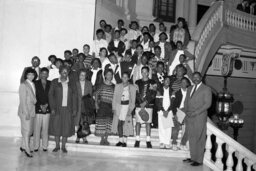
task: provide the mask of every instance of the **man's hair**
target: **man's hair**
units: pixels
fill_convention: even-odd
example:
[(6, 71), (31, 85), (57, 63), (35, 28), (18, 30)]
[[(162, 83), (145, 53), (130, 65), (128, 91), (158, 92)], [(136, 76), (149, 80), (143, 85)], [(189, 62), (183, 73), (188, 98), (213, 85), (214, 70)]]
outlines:
[(150, 70), (148, 66), (143, 66), (145, 67), (142, 67), (141, 71), (145, 69), (149, 72), (149, 70)]

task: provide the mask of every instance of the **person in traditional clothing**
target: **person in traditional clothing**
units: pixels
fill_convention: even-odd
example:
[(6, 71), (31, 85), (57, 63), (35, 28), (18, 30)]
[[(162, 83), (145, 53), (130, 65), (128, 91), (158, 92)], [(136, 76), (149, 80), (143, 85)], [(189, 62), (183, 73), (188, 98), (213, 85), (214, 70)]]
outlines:
[(156, 90), (157, 86), (154, 80), (150, 79), (149, 78), (149, 67), (145, 66), (141, 69), (142, 77), (142, 79), (137, 80), (135, 83), (137, 87), (136, 100), (136, 108), (135, 112), (136, 118), (136, 141), (134, 147), (139, 147), (140, 145), (140, 132), (141, 124), (146, 124), (146, 133), (147, 135), (146, 140), (147, 148), (152, 148), (151, 139), (150, 141), (151, 127), (152, 117), (154, 102), (156, 95)]
[(97, 112), (96, 116), (96, 120), (95, 135), (101, 137), (100, 145), (109, 145), (108, 139), (108, 135), (111, 133), (111, 129), (113, 117), (112, 104), (114, 92), (114, 87), (116, 86), (112, 83), (113, 75), (113, 71), (111, 70), (105, 70), (104, 74), (105, 78), (104, 81), (95, 94), (95, 104)]
[[(83, 69), (79, 71), (79, 80), (80, 81), (76, 82), (76, 86), (78, 98), (77, 100), (78, 104), (77, 109), (77, 114), (75, 118), (75, 125), (77, 129), (78, 130), (86, 121), (88, 124), (92, 124), (92, 117), (91, 113), (85, 113), (87, 106), (85, 106), (82, 99), (86, 96), (88, 96), (92, 97), (92, 83), (86, 79), (87, 77), (87, 70)], [(83, 137), (83, 142), (86, 144), (88, 144), (86, 137)], [(77, 135), (76, 143), (79, 143), (80, 139)]]
[(115, 88), (112, 106), (113, 112), (114, 110), (114, 115), (112, 127), (112, 133), (117, 134), (118, 132), (119, 138), (119, 142), (115, 145), (125, 147), (127, 146), (127, 138), (128, 136), (132, 136), (134, 135), (133, 131), (134, 127), (133, 128), (132, 112), (135, 107), (136, 91), (136, 87), (132, 84), (129, 83), (130, 75), (126, 72), (125, 71), (122, 75), (122, 83), (116, 85)]
[(172, 98), (171, 100), (172, 94), (172, 89), (170, 86), (170, 77), (166, 76), (164, 79), (164, 81), (163, 85), (161, 85), (157, 92), (156, 102), (157, 106), (158, 120), (158, 126), (159, 138), (160, 148), (162, 149), (164, 148), (169, 149), (171, 148), (170, 143), (171, 135), (172, 135), (173, 119), (173, 114), (171, 110), (172, 108)]
[(49, 127), (49, 135), (55, 136), (55, 140), (56, 146), (53, 150), (53, 152), (58, 152), (60, 149), (60, 137), (62, 137), (62, 146), (61, 148), (63, 153), (67, 153), (66, 145), (68, 137), (70, 137), (75, 134), (75, 130), (74, 119), (77, 113), (77, 93), (76, 89), (75, 84), (70, 81), (69, 80), (69, 76), (68, 78), (70, 68), (64, 65), (65, 66), (61, 66), (59, 71), (60, 73), (60, 77), (52, 81), (51, 86), (49, 92), (49, 102), (51, 110), (50, 122)]
[(20, 101), (18, 109), (18, 114), (20, 118), (21, 122), (21, 133), (22, 137), (20, 151), (25, 153), (27, 157), (33, 157), (31, 153), (30, 144), (30, 136), (32, 135), (33, 131), (33, 125), (35, 114), (35, 105), (37, 101), (36, 100), (36, 93), (35, 86), (33, 81), (35, 80), (37, 75), (36, 71), (32, 68), (27, 68), (24, 72), (23, 74), (24, 78), (21, 78), (26, 81), (24, 81), (20, 84), (19, 91), (19, 99)]

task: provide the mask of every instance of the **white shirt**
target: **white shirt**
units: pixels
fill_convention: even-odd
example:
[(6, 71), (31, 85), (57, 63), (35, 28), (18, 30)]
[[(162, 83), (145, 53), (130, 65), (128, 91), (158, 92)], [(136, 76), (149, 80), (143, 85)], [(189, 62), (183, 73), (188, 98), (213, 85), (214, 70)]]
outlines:
[(35, 96), (36, 94), (35, 87), (34, 83), (27, 79), (27, 81), (30, 85), (34, 94)]
[[(196, 85), (194, 85), (190, 93), (190, 98), (194, 90)], [(199, 87), (200, 87), (202, 83), (201, 81), (197, 86), (197, 90), (196, 88), (197, 91)]]
[(62, 85), (63, 92), (62, 103), (62, 107), (66, 107), (67, 106), (68, 96), (68, 86), (69, 78), (67, 78), (67, 80), (63, 82), (60, 80), (60, 79), (59, 77), (58, 82), (60, 82)]
[(104, 47), (107, 48), (108, 44), (108, 43), (105, 39), (101, 39), (99, 40), (94, 40), (92, 47), (92, 52), (96, 53), (95, 54), (95, 57), (99, 58), (99, 56), (100, 48)]
[(165, 111), (168, 110), (169, 107), (171, 103), (170, 101), (169, 88), (169, 86), (166, 90), (166, 88), (162, 88), (164, 89), (163, 96), (163, 107)]
[(48, 80), (52, 81), (53, 79), (58, 78), (60, 74), (59, 73), (59, 69), (54, 65), (53, 64), (52, 69), (49, 70), (49, 75)]
[(187, 88), (185, 91), (182, 89), (181, 88), (182, 96), (182, 100), (179, 107), (180, 109), (184, 108), (184, 104), (187, 92)]
[(180, 64), (179, 58), (181, 54), (184, 54), (184, 51), (182, 50), (178, 50), (175, 56), (173, 61), (169, 67), (169, 71), (168, 75), (173, 75), (173, 71), (175, 70), (176, 66)]
[(82, 92), (82, 96), (84, 96), (84, 91), (85, 85), (85, 81), (80, 81), (81, 90)]
[(131, 49), (131, 52), (132, 56), (133, 56), (136, 50), (137, 49)]
[(149, 39), (145, 44), (143, 40), (141, 43), (142, 47), (143, 45), (144, 53), (146, 51), (150, 51), (149, 46)]
[(92, 85), (94, 86), (97, 78), (97, 74), (100, 69), (99, 67), (97, 70), (92, 69), (91, 72), (92, 70), (92, 74), (91, 81)]
[(159, 45), (161, 49), (161, 56), (160, 54), (161, 59), (164, 59), (165, 57), (165, 43), (164, 42), (160, 42)]
[(114, 40), (114, 46), (117, 48), (120, 40)]
[(36, 81), (37, 80), (39, 80), (40, 72), (40, 71), (39, 67), (33, 68), (35, 67), (31, 67), (36, 71), (37, 75)]

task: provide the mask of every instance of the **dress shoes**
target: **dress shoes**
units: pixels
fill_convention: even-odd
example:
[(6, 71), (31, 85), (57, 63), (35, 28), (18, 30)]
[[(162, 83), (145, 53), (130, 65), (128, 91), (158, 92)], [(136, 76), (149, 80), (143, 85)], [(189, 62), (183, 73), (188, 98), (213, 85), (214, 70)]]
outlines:
[(135, 148), (139, 148), (140, 146), (140, 141), (136, 141), (134, 146)]
[(127, 147), (127, 144), (126, 143), (122, 143), (122, 147)]
[(25, 151), (25, 148), (24, 150), (21, 146), (20, 149), (20, 151), (23, 152)]
[(124, 144), (121, 142), (119, 142), (115, 145), (118, 146), (122, 146)]
[(193, 161), (189, 158), (185, 159), (184, 158), (183, 162), (188, 163), (192, 163)]
[(57, 152), (61, 149), (59, 147), (55, 147), (53, 150), (53, 152)]
[(147, 143), (146, 141), (147, 148), (152, 148), (152, 145), (150, 141), (148, 141)]
[(25, 153), (28, 158), (32, 158), (33, 157), (31, 153), (30, 155), (25, 149)]
[(44, 153), (45, 152), (49, 151), (47, 149), (43, 149)]
[(34, 152), (38, 152), (39, 149), (35, 149)]
[(67, 153), (68, 152), (66, 148), (64, 147), (63, 146), (62, 151), (63, 153)]
[(192, 165), (190, 166), (198, 166), (202, 165), (202, 163), (194, 162), (190, 164)]

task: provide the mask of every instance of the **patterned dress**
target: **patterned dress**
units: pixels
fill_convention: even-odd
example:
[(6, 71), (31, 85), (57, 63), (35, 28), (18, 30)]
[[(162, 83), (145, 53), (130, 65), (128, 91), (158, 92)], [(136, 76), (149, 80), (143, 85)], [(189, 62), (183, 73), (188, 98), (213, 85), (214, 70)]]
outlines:
[(111, 132), (112, 121), (113, 119), (112, 107), (112, 103), (114, 92), (114, 84), (108, 85), (104, 83), (103, 83), (96, 92), (95, 97), (96, 102), (99, 106), (99, 110), (97, 111), (96, 120), (95, 135), (98, 136), (102, 136), (106, 134)]

